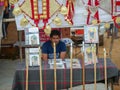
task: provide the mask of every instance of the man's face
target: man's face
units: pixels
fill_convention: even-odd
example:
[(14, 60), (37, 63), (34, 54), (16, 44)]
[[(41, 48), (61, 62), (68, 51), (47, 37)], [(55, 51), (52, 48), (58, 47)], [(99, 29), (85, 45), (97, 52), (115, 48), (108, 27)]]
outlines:
[(53, 43), (58, 44), (60, 40), (60, 37), (58, 35), (54, 35), (54, 36), (50, 38), (52, 42)]

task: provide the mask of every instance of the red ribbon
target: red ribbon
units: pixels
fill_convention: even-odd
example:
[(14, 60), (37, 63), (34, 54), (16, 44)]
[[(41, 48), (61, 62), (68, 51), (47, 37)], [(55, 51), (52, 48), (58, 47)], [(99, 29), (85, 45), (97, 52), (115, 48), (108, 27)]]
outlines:
[[(88, 11), (87, 22), (85, 23), (89, 24), (90, 16), (91, 12), (90, 11), (89, 6), (93, 6), (91, 0), (88, 0)], [(100, 19), (99, 21), (99, 14), (98, 9), (97, 11), (94, 15), (94, 18), (97, 19), (97, 23), (99, 23)], [(97, 0), (95, 0), (94, 4), (95, 2), (95, 6), (98, 6), (99, 5), (99, 1)]]
[(34, 21), (34, 22), (38, 28), (39, 18), (39, 13), (38, 15), (38, 19), (35, 19), (34, 12), (34, 5), (33, 0), (31, 0), (32, 13), (32, 18)]
[(99, 5), (99, 1), (97, 0), (95, 0), (95, 6), (98, 6)]
[(100, 20), (99, 19), (99, 12), (97, 11), (94, 16), (94, 18), (98, 19), (97, 20), (97, 22), (98, 24)]
[(46, 0), (47, 7), (46, 5), (47, 11), (47, 18), (45, 19), (43, 19), (44, 26), (43, 27), (43, 31), (45, 29), (47, 22), (48, 24), (48, 20), (50, 17), (49, 13), (50, 15), (49, 7), (50, 9), (49, 4), (49, 0)]
[[(33, 1), (35, 0), (31, 0), (32, 13), (32, 18), (34, 21), (34, 22), (38, 28), (38, 24), (40, 19), (40, 15), (44, 15), (43, 14), (39, 14), (39, 11), (38, 14), (38, 19), (35, 19), (34, 12), (34, 5)], [(49, 0), (46, 0), (46, 4), (47, 12), (46, 10), (47, 14), (47, 18), (43, 19), (44, 26), (43, 27), (43, 31), (44, 29), (45, 28), (49, 18), (50, 18), (49, 11), (49, 7), (50, 9), (49, 4)]]
[(87, 24), (89, 24), (90, 16), (91, 13), (88, 7), (88, 13), (87, 20)]
[(72, 21), (74, 14), (74, 5), (72, 1), (70, 3), (69, 0), (67, 0), (66, 5), (66, 6), (68, 9), (68, 13), (66, 17), (66, 20), (70, 22), (72, 25), (73, 23), (73, 19)]
[(92, 4), (91, 5), (91, 0), (88, 0), (88, 5), (91, 6)]

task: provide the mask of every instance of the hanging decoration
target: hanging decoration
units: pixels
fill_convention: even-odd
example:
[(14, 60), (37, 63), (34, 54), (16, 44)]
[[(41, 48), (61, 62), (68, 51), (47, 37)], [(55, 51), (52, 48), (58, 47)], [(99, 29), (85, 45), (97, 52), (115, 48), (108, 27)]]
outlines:
[(45, 34), (49, 36), (51, 32), (51, 28), (50, 25), (46, 25), (45, 29), (44, 30)]
[(14, 8), (13, 13), (16, 17), (17, 16), (21, 14), (22, 13), (20, 8), (18, 7), (16, 8)]
[(24, 27), (24, 26), (28, 25), (28, 20), (26, 18), (22, 18), (20, 22), (20, 25)]
[(67, 0), (66, 5), (66, 6), (68, 9), (67, 15), (66, 15), (65, 19), (69, 24), (73, 25), (73, 21), (74, 11), (74, 0)]
[(120, 0), (116, 0), (114, 1), (115, 7), (112, 8), (115, 8), (115, 13), (116, 15), (120, 14)]
[(113, 16), (114, 25), (118, 28), (120, 28), (120, 24), (119, 26), (120, 22), (120, 16)]
[(38, 0), (31, 0), (31, 5), (32, 9), (31, 7), (32, 11), (32, 19), (33, 19), (36, 26), (38, 27), (39, 19), (41, 18), (39, 18), (38, 5)]
[(62, 23), (61, 19), (59, 17), (55, 17), (53, 21), (54, 24), (58, 26), (60, 26)]
[(92, 20), (92, 24), (95, 25), (99, 22), (95, 19), (96, 20)]
[(89, 24), (90, 20), (90, 16), (91, 16), (98, 21), (97, 22), (98, 24), (100, 20), (99, 19), (99, 10), (98, 12), (99, 1), (97, 0), (88, 0), (88, 4), (87, 2), (88, 8), (87, 6), (88, 13), (87, 20), (86, 24)]
[(108, 29), (110, 28), (110, 23), (107, 23), (107, 21), (104, 25), (105, 28)]
[(120, 17), (116, 17), (116, 23), (120, 23)]
[(67, 15), (68, 11), (68, 8), (66, 6), (62, 6), (60, 12), (61, 14), (66, 15)]
[(10, 5), (11, 4), (14, 4), (18, 2), (18, 0), (9, 0)]
[[(53, 23), (57, 26), (60, 26), (62, 24), (62, 20), (61, 19), (58, 15), (57, 13), (61, 13), (63, 15), (67, 15), (68, 10), (67, 7), (66, 8), (63, 4), (59, 4), (58, 1), (54, 0), (40, 0), (42, 1), (36, 0), (20, 0), (22, 1), (18, 0), (10, 0), (10, 4), (13, 5), (14, 3), (14, 8), (13, 13), (15, 16), (15, 17), (19, 16), (25, 18), (21, 20), (20, 21), (20, 27), (22, 24), (22, 27), (26, 27), (26, 25), (31, 24), (29, 25), (34, 26), (44, 29), (42, 30), (46, 30), (45, 28), (49, 26), (50, 28), (50, 24)], [(49, 20), (49, 18), (50, 20), (52, 16), (56, 16), (49, 22), (48, 22)], [(23, 23), (23, 22), (27, 22), (28, 23)]]
[(43, 30), (48, 22), (49, 17), (50, 19), (50, 11), (49, 7), (50, 9), (49, 5), (50, 1), (48, 0), (42, 0), (42, 14), (38, 15), (40, 16), (40, 19), (42, 19), (44, 24)]
[[(109, 0), (9, 0), (10, 4), (14, 4), (14, 8), (13, 13), (14, 14), (16, 18), (15, 18), (17, 25), (17, 29), (20, 30), (25, 30), (23, 29), (29, 26), (31, 27), (34, 26), (38, 27), (43, 30), (46, 30), (46, 27), (51, 27), (55, 28), (64, 27), (69, 27), (82, 25), (89, 24), (97, 24), (101, 21), (105, 22), (109, 22), (109, 20), (111, 20), (111, 17), (107, 17), (110, 18), (110, 19), (106, 21), (103, 17), (102, 15), (99, 19), (99, 15), (101, 15), (101, 9), (103, 3), (104, 5), (103, 10), (105, 7), (104, 1), (106, 3), (108, 3)], [(119, 2), (116, 2), (116, 5), (119, 6)], [(113, 20), (116, 22), (115, 17)], [(109, 1), (111, 1), (109, 4), (113, 1), (111, 0)], [(81, 14), (85, 14), (86, 15), (81, 15)], [(113, 0), (114, 2), (117, 0)], [(100, 9), (98, 12), (98, 8)], [(22, 20), (20, 19), (25, 18)], [(111, 12), (111, 7), (110, 10)], [(22, 23), (25, 22), (24, 24)], [(104, 9), (103, 11), (105, 11)], [(110, 14), (109, 12), (108, 14)], [(87, 18), (86, 16), (87, 14)], [(69, 23), (66, 23), (67, 22)]]

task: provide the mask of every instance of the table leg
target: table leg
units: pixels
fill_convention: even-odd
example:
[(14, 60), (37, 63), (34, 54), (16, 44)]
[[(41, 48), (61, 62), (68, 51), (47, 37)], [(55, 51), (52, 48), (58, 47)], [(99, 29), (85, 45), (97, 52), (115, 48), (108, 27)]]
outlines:
[[(115, 90), (113, 88), (113, 80), (111, 78), (110, 83), (111, 90)], [(108, 90), (109, 90), (109, 89), (108, 88)]]

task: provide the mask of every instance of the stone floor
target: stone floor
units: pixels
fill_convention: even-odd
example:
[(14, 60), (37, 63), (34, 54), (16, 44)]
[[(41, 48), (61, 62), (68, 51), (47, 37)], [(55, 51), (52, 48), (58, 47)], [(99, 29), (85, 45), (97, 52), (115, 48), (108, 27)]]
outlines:
[(15, 61), (11, 60), (1, 59), (0, 62), (0, 90), (11, 90), (13, 79), (15, 71), (16, 63), (17, 65), (18, 60), (13, 60)]

